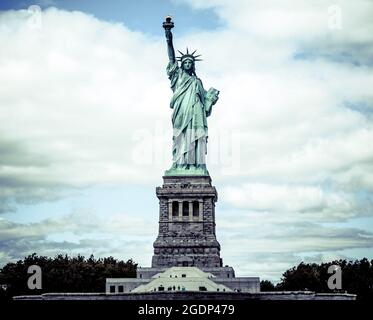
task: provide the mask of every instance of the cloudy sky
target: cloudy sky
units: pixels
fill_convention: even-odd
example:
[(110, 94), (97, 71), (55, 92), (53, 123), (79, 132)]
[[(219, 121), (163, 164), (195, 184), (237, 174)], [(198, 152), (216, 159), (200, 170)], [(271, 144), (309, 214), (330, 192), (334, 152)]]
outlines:
[(197, 64), (197, 73), (206, 88), (213, 86), (222, 92), (209, 120), (208, 168), (219, 194), (216, 207), (217, 235), (221, 244), (224, 263), (234, 267), (238, 276), (253, 276), (278, 281), (285, 270), (302, 261), (318, 262), (341, 258), (373, 257), (373, 0), (266, 0), (168, 0), (108, 1), (58, 0), (28, 1), (0, 1), (0, 255), (0, 266), (34, 252), (51, 256), (61, 253), (132, 258), (142, 266), (150, 266), (153, 242), (157, 233), (158, 209), (155, 187), (162, 184), (162, 174), (171, 166), (171, 92), (165, 71), (167, 56), (162, 20), (171, 13), (175, 20), (174, 39), (176, 49), (198, 49), (204, 60)]

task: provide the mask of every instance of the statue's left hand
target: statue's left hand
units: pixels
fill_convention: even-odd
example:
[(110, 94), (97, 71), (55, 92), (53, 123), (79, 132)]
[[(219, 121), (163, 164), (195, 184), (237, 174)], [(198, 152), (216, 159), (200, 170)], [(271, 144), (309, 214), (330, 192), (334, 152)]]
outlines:
[(211, 101), (213, 105), (214, 104), (215, 104), (219, 98), (218, 95), (219, 95), (219, 91), (214, 88), (210, 88), (207, 93), (206, 95), (206, 99)]

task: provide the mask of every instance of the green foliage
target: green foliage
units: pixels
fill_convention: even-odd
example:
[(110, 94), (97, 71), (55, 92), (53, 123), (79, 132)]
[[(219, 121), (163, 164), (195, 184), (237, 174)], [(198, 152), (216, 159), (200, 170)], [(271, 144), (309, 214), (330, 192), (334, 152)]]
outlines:
[(273, 283), (271, 281), (267, 280), (262, 280), (260, 283), (260, 291), (265, 292), (271, 291), (275, 291), (275, 287)]
[[(0, 271), (0, 284), (7, 284), (8, 287), (6, 291), (0, 290), (0, 298), (9, 298), (16, 295), (33, 294), (40, 294), (46, 292), (104, 292), (106, 278), (135, 277), (136, 275), (137, 264), (130, 260), (126, 262), (118, 260), (112, 257), (96, 259), (92, 254), (87, 260), (84, 256), (69, 257), (68, 255), (58, 255), (53, 258), (49, 258), (45, 256), (37, 256), (35, 253), (15, 263), (7, 263)], [(30, 290), (27, 286), (27, 281), (30, 276), (27, 272), (29, 266), (36, 265), (41, 266), (42, 274), (42, 290)]]
[[(45, 256), (38, 256), (34, 253), (14, 263), (7, 263), (0, 271), (0, 284), (8, 284), (7, 290), (0, 290), (0, 299), (8, 299), (16, 295), (40, 294), (46, 292), (105, 292), (105, 278), (136, 277), (137, 264), (130, 260), (126, 262), (118, 260), (112, 257), (96, 259), (93, 255), (87, 259), (82, 256), (70, 257), (66, 255), (58, 255), (52, 259)], [(308, 290), (318, 292), (331, 292), (327, 285), (327, 281), (331, 275), (327, 271), (330, 265), (340, 265), (342, 272), (342, 292), (357, 294), (359, 300), (373, 300), (373, 260), (364, 259), (353, 261), (342, 260), (319, 264), (313, 263), (309, 264), (303, 263), (284, 272), (280, 283), (275, 286), (268, 280), (260, 281), (261, 291), (291, 291)], [(27, 286), (27, 280), (30, 276), (27, 272), (28, 266), (37, 265), (41, 267), (42, 273), (42, 290), (30, 290)]]
[(318, 264), (313, 263), (309, 264), (301, 263), (296, 267), (291, 268), (284, 273), (280, 283), (276, 285), (276, 290), (280, 291), (287, 290), (308, 290), (318, 292), (331, 292), (326, 283), (331, 275), (327, 273), (328, 269), (330, 265), (338, 265), (341, 267), (342, 275), (342, 290), (336, 290), (333, 292), (346, 292), (354, 294), (357, 294), (359, 300), (373, 300), (373, 260), (370, 261), (365, 258), (361, 260), (351, 261), (341, 260)]

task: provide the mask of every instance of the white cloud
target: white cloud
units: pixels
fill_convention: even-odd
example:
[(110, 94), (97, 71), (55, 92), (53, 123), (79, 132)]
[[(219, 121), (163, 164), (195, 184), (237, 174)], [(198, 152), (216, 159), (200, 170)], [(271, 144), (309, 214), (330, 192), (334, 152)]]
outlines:
[(148, 265), (151, 258), (154, 227), (141, 218), (125, 213), (113, 215), (105, 219), (90, 212), (79, 211), (56, 218), (49, 218), (33, 223), (15, 223), (0, 217), (0, 266), (10, 261), (14, 261), (34, 252), (43, 255), (53, 256), (60, 253), (89, 255), (93, 254), (101, 257), (113, 255), (119, 258), (127, 259), (132, 258), (137, 262), (143, 265)]
[[(244, 31), (264, 39), (287, 40), (291, 42), (295, 40), (312, 40), (319, 36), (323, 36), (332, 30), (335, 25), (336, 18), (341, 21), (341, 27), (345, 32), (340, 38), (343, 42), (353, 37), (353, 40), (366, 41), (372, 39), (372, 34), (373, 24), (370, 18), (370, 12), (372, 8), (372, 4), (368, 1), (358, 0), (353, 3), (347, 0), (335, 0), (331, 1), (319, 0), (301, 0), (295, 2), (291, 0), (266, 1), (246, 0), (208, 0), (203, 2), (196, 0), (182, 0), (196, 8), (212, 8), (221, 16), (230, 28), (239, 31)], [(345, 38), (347, 32), (348, 38)]]
[(6, 163), (1, 168), (1, 176), (18, 180), (23, 184), (31, 180), (35, 186), (84, 186), (99, 183), (124, 183), (144, 180), (147, 175), (141, 175), (142, 169), (151, 174), (151, 163), (147, 168), (137, 167), (133, 158), (136, 129), (151, 128), (152, 121), (166, 122), (168, 111), (168, 86), (166, 77), (163, 73), (165, 60), (160, 42), (147, 40), (144, 35), (127, 30), (124, 26), (106, 23), (82, 13), (48, 9), (42, 13), (42, 28), (36, 30), (28, 26), (28, 11), (6, 12), (1, 15), (0, 39), (8, 44), (0, 54), (0, 64), (2, 69), (0, 95), (2, 109), (0, 113), (1, 124), (0, 129), (1, 136), (9, 137), (13, 146), (19, 146), (18, 150), (5, 150), (5, 157), (12, 152), (14, 158), (33, 155), (33, 158), (21, 165)]
[(222, 190), (224, 200), (231, 204), (231, 205), (252, 210), (257, 210), (277, 212), (279, 211), (291, 213), (306, 213), (310, 212), (315, 213), (325, 210), (338, 211), (349, 213), (354, 209), (352, 195), (327, 193), (323, 192), (320, 187), (316, 187), (280, 185), (252, 184), (245, 184), (241, 186), (226, 187)]

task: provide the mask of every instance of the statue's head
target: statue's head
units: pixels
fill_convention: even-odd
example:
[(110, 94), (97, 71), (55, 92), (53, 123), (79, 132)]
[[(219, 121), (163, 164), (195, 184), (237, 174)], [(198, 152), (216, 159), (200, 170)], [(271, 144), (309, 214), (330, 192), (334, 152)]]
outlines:
[(178, 52), (182, 55), (181, 56), (177, 58), (181, 63), (181, 68), (186, 71), (195, 74), (195, 61), (200, 61), (202, 60), (197, 58), (201, 55), (198, 55), (194, 56), (194, 54), (196, 51), (196, 49), (193, 53), (189, 53), (188, 48), (187, 49), (186, 54), (185, 54), (180, 51)]
[(181, 64), (181, 68), (186, 71), (188, 72), (190, 71), (194, 72), (195, 70), (195, 64), (193, 60), (194, 59), (187, 58), (189, 59), (184, 59)]

